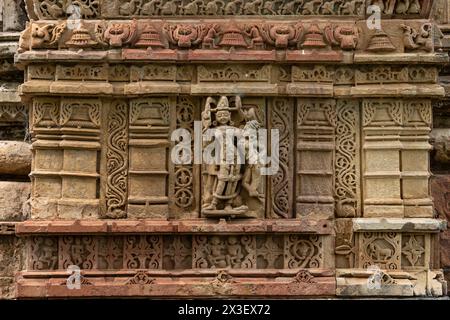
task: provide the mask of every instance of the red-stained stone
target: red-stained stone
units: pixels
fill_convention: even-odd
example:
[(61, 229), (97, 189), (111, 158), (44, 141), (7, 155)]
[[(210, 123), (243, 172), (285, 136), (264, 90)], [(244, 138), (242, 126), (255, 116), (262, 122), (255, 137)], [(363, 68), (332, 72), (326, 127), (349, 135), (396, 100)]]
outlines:
[(448, 175), (433, 175), (430, 180), (431, 192), (434, 202), (434, 206), (436, 211), (442, 219), (446, 219), (450, 222), (450, 174)]
[(440, 259), (441, 267), (444, 268), (450, 268), (450, 230), (445, 230), (444, 232), (440, 234)]
[(50, 297), (113, 297), (136, 296), (161, 297), (269, 297), (291, 296), (295, 297), (310, 296), (329, 296), (334, 295), (336, 288), (334, 273), (330, 270), (309, 270), (312, 276), (309, 282), (298, 281), (295, 277), (297, 270), (268, 274), (253, 271), (242, 275), (231, 270), (225, 271), (228, 280), (222, 281), (218, 279), (219, 270), (204, 272), (189, 276), (183, 273), (169, 273), (164, 277), (162, 273), (149, 270), (146, 274), (149, 280), (147, 284), (132, 284), (128, 283), (134, 275), (132, 273), (124, 274), (111, 278), (100, 274), (96, 276), (83, 272), (84, 282), (79, 289), (68, 289), (66, 285), (67, 274), (49, 274), (47, 278), (41, 278), (41, 274), (23, 273), (17, 277), (17, 298)]
[(83, 233), (83, 234), (102, 233), (106, 233), (108, 230), (107, 221), (83, 221), (79, 220), (61, 221), (34, 221), (30, 220), (16, 224), (16, 234), (19, 236), (23, 235), (38, 234), (65, 234), (63, 233), (78, 234)]
[(122, 49), (122, 59), (127, 60), (159, 60), (170, 61), (177, 60), (178, 56), (176, 50), (166, 49), (159, 49), (155, 50), (149, 49)]
[(294, 62), (295, 61), (306, 61), (310, 62), (315, 61), (334, 61), (338, 62), (343, 60), (343, 55), (341, 51), (330, 51), (332, 50), (326, 51), (304, 50), (295, 50), (291, 51), (286, 51), (286, 60)]
[(229, 221), (223, 220), (194, 219), (192, 220), (179, 220), (175, 221), (161, 220), (83, 220), (35, 221), (31, 220), (18, 223), (16, 229), (16, 234), (19, 236), (34, 234), (89, 234), (98, 233), (103, 234), (108, 233), (115, 234), (128, 233), (126, 234), (137, 233), (220, 233), (224, 234), (241, 233), (263, 233), (267, 232), (288, 233), (302, 233), (331, 234), (333, 229), (333, 225), (332, 221), (326, 220), (302, 219), (270, 220), (253, 219), (249, 220), (237, 220)]

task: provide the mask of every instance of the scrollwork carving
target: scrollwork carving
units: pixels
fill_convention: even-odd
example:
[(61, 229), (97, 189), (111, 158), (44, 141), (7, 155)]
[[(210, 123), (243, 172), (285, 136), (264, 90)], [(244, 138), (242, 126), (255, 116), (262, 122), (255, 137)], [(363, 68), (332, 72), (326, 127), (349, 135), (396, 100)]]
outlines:
[(108, 116), (107, 132), (108, 136), (106, 158), (107, 175), (106, 192), (106, 216), (109, 218), (122, 218), (126, 217), (127, 181), (128, 157), (128, 104), (123, 101), (115, 101), (113, 104)]
[(359, 118), (358, 105), (349, 101), (339, 101), (337, 105), (336, 147), (335, 170), (335, 181), (336, 213), (338, 217), (356, 217), (358, 214), (358, 191), (359, 187), (358, 180), (359, 173), (358, 172), (358, 120)]
[(295, 268), (318, 268), (322, 267), (323, 263), (322, 258), (322, 244), (319, 236), (313, 235), (309, 236), (299, 235), (290, 235), (285, 237), (285, 267), (290, 269)]

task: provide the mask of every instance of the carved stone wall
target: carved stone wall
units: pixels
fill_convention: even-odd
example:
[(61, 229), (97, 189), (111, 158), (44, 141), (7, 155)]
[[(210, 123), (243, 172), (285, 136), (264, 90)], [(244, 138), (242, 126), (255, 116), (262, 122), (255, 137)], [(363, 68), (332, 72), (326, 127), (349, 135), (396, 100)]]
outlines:
[(0, 299), (11, 299), (16, 297), (14, 277), (16, 273), (25, 268), (25, 244), (23, 240), (15, 236), (15, 225), (26, 219), (29, 213), (28, 203), (30, 195), (30, 183), (27, 176), (30, 172), (31, 160), (30, 146), (27, 135), (27, 125), (28, 113), (27, 108), (23, 105), (17, 92), (18, 87), (23, 81), (23, 73), (14, 67), (14, 55), (18, 47), (19, 32), (24, 29), (26, 20), (25, 10), (23, 1), (3, 0), (0, 5)]
[[(205, 297), (282, 296), (441, 296), (447, 292), (439, 260), (439, 236), (447, 224), (433, 214), (440, 202), (430, 196), (430, 138), (433, 121), (432, 103), (446, 95), (438, 79), (439, 70), (448, 60), (448, 55), (439, 49), (446, 40), (436, 35), (433, 1), (258, 1), (162, 1), (82, 0), (71, 4), (58, 0), (25, 0), (29, 21), (21, 36), (15, 62), (25, 72), (20, 91), (24, 107), (17, 100), (0, 108), (0, 120), (29, 122), (29, 134), (32, 147), (30, 215), (25, 222), (0, 224), (4, 234), (6, 253), (25, 244), (26, 265), (15, 252), (19, 267), (7, 274), (17, 276), (16, 290), (2, 295), (19, 298), (109, 296)], [(258, 175), (257, 166), (212, 166), (195, 163), (174, 163), (170, 157), (184, 140), (172, 136), (178, 129), (201, 142), (182, 145), (186, 153), (206, 149), (200, 135), (207, 129), (245, 128), (249, 126), (279, 131), (279, 167), (273, 175)], [(381, 30), (368, 29), (366, 6), (378, 4), (382, 12)], [(75, 265), (81, 269), (81, 290), (67, 289), (68, 269)], [(382, 274), (380, 287), (371, 287), (374, 274)], [(16, 177), (29, 173), (19, 168)]]
[[(447, 63), (441, 70), (439, 79), (441, 84), (445, 89), (446, 95), (444, 99), (434, 103), (433, 108), (434, 112), (433, 119), (433, 129), (431, 135), (431, 141), (433, 148), (431, 155), (431, 168), (433, 175), (431, 179), (431, 192), (433, 197), (436, 214), (443, 219), (449, 221), (450, 213), (450, 195), (448, 191), (450, 190), (450, 171), (448, 167), (449, 161), (450, 126), (448, 94), (448, 76), (449, 72)], [(435, 20), (439, 22), (439, 27), (443, 34), (441, 50), (448, 53), (449, 45), (449, 16), (448, 11), (450, 7), (447, 1), (438, 1), (435, 7), (434, 16)], [(443, 268), (447, 284), (450, 279), (450, 235), (447, 229), (442, 233), (440, 238), (441, 260), (441, 267)]]

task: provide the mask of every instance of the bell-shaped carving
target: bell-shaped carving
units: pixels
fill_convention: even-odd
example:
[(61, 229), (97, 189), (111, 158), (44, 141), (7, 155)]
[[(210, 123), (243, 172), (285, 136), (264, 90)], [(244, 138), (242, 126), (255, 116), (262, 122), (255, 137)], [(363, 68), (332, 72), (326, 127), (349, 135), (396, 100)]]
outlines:
[(163, 43), (161, 41), (161, 37), (157, 30), (155, 29), (153, 25), (149, 24), (146, 24), (138, 40), (135, 44), (136, 47), (160, 47), (164, 48), (165, 47)]
[(81, 26), (78, 29), (74, 30), (71, 37), (69, 41), (65, 42), (68, 47), (81, 48), (85, 48), (90, 47), (97, 44), (97, 42), (93, 40), (92, 41), (91, 35), (90, 35), (88, 30)]
[(385, 32), (380, 29), (377, 29), (372, 37), (369, 42), (368, 46), (366, 50), (368, 51), (377, 52), (386, 52), (395, 51), (396, 49), (394, 45), (392, 43), (390, 39)]
[(232, 24), (226, 28), (223, 33), (223, 36), (219, 44), (219, 46), (230, 47), (247, 47), (248, 45), (245, 40), (242, 31), (234, 24)]
[(323, 31), (321, 30), (317, 24), (312, 24), (309, 28), (305, 35), (305, 39), (303, 43), (303, 47), (308, 48), (319, 48), (326, 47), (327, 45), (324, 41)]

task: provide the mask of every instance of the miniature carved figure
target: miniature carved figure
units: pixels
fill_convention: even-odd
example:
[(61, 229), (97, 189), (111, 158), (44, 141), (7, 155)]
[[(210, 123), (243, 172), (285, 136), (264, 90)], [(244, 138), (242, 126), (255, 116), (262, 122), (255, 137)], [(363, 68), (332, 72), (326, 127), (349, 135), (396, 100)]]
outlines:
[[(205, 177), (203, 204), (203, 213), (208, 216), (234, 216), (246, 214), (249, 208), (241, 194), (244, 189), (249, 197), (258, 199), (262, 196), (259, 191), (260, 174), (258, 165), (254, 163), (257, 159), (249, 158), (255, 153), (250, 153), (248, 142), (244, 136), (244, 149), (245, 155), (239, 154), (238, 141), (242, 137), (238, 129), (249, 130), (259, 130), (260, 124), (256, 116), (255, 106), (251, 106), (244, 110), (239, 96), (229, 99), (224, 95), (217, 101), (210, 97), (206, 100), (205, 109), (202, 114), (203, 132), (207, 133), (209, 129), (214, 129), (215, 147), (213, 151), (214, 162), (205, 165)], [(245, 124), (241, 128), (237, 127), (232, 119), (233, 116), (243, 118)], [(218, 106), (213, 109), (213, 104)], [(242, 156), (241, 161), (237, 159)], [(229, 134), (234, 135), (230, 138)], [(238, 151), (234, 152), (237, 147)]]

